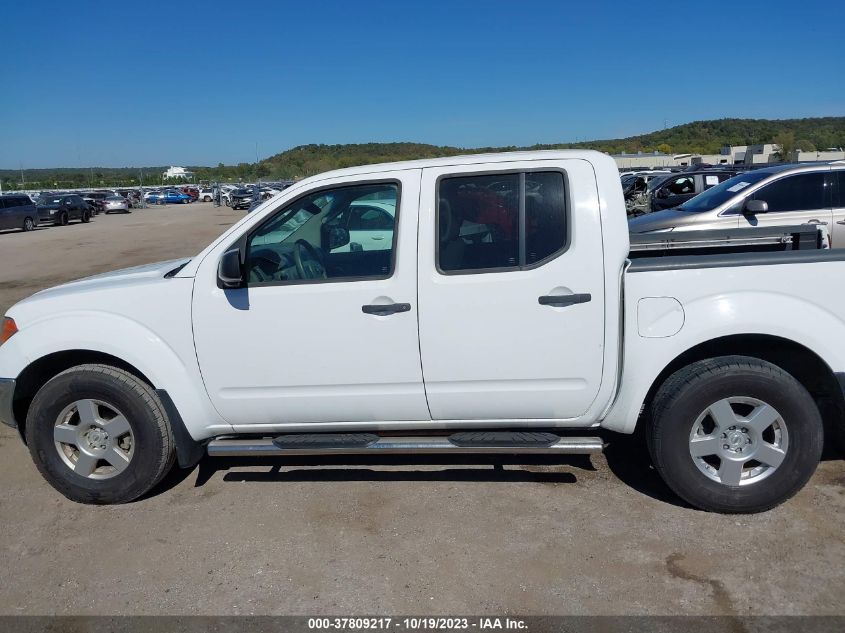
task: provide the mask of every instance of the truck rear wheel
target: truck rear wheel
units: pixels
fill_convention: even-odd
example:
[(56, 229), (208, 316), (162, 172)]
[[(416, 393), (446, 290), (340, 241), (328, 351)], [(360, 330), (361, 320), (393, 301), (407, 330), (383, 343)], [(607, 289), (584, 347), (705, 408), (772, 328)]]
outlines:
[(26, 421), (26, 438), (33, 460), (43, 476), (54, 488), (73, 501), (95, 504), (125, 503), (134, 500), (153, 488), (172, 467), (175, 457), (173, 434), (162, 405), (152, 388), (128, 372), (114, 367), (97, 364), (88, 364), (71, 368), (54, 377), (39, 390), (32, 402)]
[(794, 377), (773, 364), (751, 357), (727, 356), (697, 362), (679, 370), (668, 378), (658, 390), (652, 405), (647, 439), (653, 462), (667, 485), (689, 504), (705, 510), (730, 513), (760, 512), (778, 505), (798, 492), (812, 476), (820, 459), (823, 445), (823, 423), (816, 404), (810, 394)]

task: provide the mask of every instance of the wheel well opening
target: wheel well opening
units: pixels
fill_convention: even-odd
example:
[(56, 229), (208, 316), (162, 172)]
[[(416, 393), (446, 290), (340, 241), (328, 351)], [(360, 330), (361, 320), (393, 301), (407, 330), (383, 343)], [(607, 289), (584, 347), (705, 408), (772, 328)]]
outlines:
[(787, 339), (768, 335), (733, 335), (705, 342), (687, 350), (670, 363), (655, 380), (650, 389), (642, 409), (644, 413), (648, 411), (658, 388), (674, 372), (694, 362), (719, 356), (736, 355), (746, 356), (770, 362), (790, 374), (806, 388), (816, 402), (825, 424), (826, 433), (842, 427), (845, 422), (845, 398), (834, 373), (824, 360), (808, 348)]
[(145, 375), (132, 365), (116, 357), (105, 353), (88, 350), (68, 350), (47, 355), (33, 362), (23, 370), (16, 380), (15, 391), (13, 399), (13, 410), (21, 436), (25, 438), (25, 429), (26, 417), (32, 400), (38, 391), (50, 380), (62, 372), (76, 366), (86, 364), (105, 364), (125, 370), (155, 388), (153, 384)]

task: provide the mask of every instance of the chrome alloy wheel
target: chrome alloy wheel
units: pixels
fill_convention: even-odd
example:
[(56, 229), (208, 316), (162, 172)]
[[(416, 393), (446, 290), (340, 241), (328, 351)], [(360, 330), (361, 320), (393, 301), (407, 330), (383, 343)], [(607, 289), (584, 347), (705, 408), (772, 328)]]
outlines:
[(689, 452), (698, 469), (712, 480), (726, 485), (741, 486), (759, 482), (774, 473), (785, 458), (788, 448), (788, 431), (783, 418), (775, 408), (765, 402), (749, 397), (730, 397), (715, 402), (699, 415), (692, 427), (689, 440)]
[(99, 400), (84, 399), (76, 401), (68, 406), (59, 414), (54, 427), (54, 443), (59, 455), (65, 464), (77, 474), (90, 479), (108, 479), (117, 475), (124, 471), (132, 459), (135, 445), (134, 435), (126, 418), (114, 406)]

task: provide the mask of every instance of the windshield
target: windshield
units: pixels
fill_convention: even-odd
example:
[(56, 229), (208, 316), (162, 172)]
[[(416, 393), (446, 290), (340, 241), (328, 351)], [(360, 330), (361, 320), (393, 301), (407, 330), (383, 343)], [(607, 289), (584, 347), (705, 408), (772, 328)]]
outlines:
[(737, 175), (705, 191), (678, 207), (679, 210), (689, 212), (703, 212), (712, 210), (726, 202), (748, 187), (770, 176), (770, 171), (757, 171)]
[(40, 205), (56, 205), (61, 203), (63, 197), (48, 196), (50, 197), (44, 197), (40, 198)]

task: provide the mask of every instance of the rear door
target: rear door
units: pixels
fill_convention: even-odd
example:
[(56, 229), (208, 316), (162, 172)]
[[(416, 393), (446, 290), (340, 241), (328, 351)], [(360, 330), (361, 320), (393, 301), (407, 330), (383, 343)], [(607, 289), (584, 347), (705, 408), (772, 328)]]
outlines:
[(604, 280), (601, 233), (595, 177), (589, 162), (575, 159), (560, 161), (524, 161), (499, 164), (482, 172), (474, 165), (423, 169), (419, 234), (419, 323), (422, 366), (429, 407), (434, 420), (462, 420), (575, 419), (584, 413), (596, 397), (602, 378), (604, 335)]
[(826, 171), (814, 171), (784, 176), (760, 188), (751, 195), (751, 199), (766, 201), (769, 212), (755, 215), (745, 215), (740, 217), (739, 227), (758, 226), (786, 226), (806, 224), (822, 225), (830, 231), (832, 224), (832, 203)]

